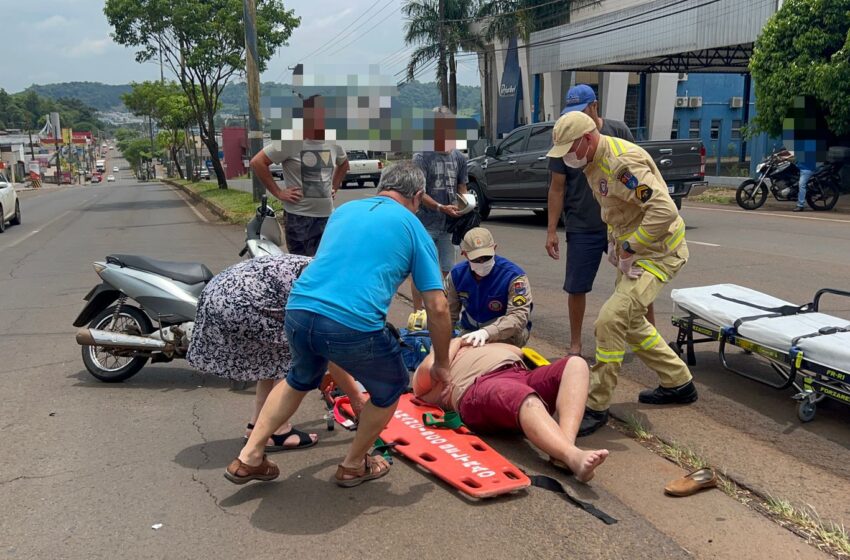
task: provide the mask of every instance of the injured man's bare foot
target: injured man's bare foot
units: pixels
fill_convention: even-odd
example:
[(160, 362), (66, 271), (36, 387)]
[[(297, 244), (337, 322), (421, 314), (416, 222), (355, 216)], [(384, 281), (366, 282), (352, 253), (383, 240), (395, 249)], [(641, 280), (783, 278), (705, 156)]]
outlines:
[(595, 476), (595, 469), (603, 463), (610, 453), (606, 448), (599, 450), (577, 450), (570, 455), (565, 462), (566, 464), (574, 474), (577, 480), (584, 483), (588, 482)]

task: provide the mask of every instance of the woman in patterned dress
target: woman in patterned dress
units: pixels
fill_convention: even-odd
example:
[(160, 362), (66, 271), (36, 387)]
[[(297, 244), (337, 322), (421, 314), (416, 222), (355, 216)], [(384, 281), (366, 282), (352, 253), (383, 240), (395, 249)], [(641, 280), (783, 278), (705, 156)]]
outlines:
[[(188, 363), (202, 372), (238, 381), (253, 381), (257, 382), (254, 412), (245, 432), (248, 437), (268, 395), (276, 383), (285, 378), (290, 368), (291, 356), (284, 329), (284, 312), (293, 283), (312, 259), (304, 256), (285, 254), (277, 256), (264, 256), (237, 263), (214, 277), (204, 289), (199, 299), (195, 323), (187, 356)], [(308, 434), (287, 424), (281, 426), (268, 440), (266, 451), (279, 451), (308, 447), (317, 443), (317, 434)], [(345, 386), (350, 376), (335, 376)]]

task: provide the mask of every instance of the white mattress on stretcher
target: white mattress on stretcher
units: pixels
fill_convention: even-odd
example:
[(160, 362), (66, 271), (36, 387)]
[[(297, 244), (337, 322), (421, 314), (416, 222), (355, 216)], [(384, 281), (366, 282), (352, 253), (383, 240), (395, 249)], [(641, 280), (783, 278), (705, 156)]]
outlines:
[[(672, 290), (671, 295), (678, 310), (683, 310), (716, 327), (732, 327), (737, 319), (770, 313), (757, 308), (729, 301), (715, 296), (717, 294), (763, 307), (777, 307), (787, 305), (796, 305), (747, 288), (732, 284), (719, 284), (708, 286)], [(850, 328), (850, 321), (821, 313), (802, 313), (782, 317), (757, 319), (742, 323), (738, 329), (739, 334), (758, 343), (787, 354), (791, 348), (793, 340), (799, 336), (815, 333), (824, 327)], [(846, 372), (850, 370), (850, 332), (801, 339), (797, 345), (804, 353), (806, 359)]]

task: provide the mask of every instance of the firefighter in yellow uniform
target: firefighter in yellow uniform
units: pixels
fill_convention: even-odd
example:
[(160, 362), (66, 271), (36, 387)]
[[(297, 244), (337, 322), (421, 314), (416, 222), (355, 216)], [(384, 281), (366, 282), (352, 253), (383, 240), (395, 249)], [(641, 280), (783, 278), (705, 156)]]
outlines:
[(659, 376), (660, 387), (640, 392), (639, 402), (651, 404), (687, 404), (697, 400), (697, 393), (687, 366), (644, 317), (647, 307), (687, 261), (689, 255), (685, 239), (685, 225), (652, 158), (641, 148), (627, 141), (599, 134), (594, 120), (580, 112), (570, 112), (560, 118), (553, 129), (554, 146), (547, 155), (562, 158), (567, 166), (582, 169), (601, 208), (603, 221), (609, 226), (608, 261), (618, 269), (614, 293), (603, 306), (595, 324), (596, 346), (596, 363), (591, 369), (591, 381), (587, 405), (579, 435), (589, 435), (607, 422), (610, 398), (616, 385), (627, 345)]

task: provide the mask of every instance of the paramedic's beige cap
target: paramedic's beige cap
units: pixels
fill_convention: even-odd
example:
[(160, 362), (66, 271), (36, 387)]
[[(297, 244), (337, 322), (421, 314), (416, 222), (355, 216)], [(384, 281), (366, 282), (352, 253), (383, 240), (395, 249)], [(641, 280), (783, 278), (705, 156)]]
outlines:
[(553, 128), (553, 141), (554, 145), (547, 154), (548, 157), (561, 158), (570, 151), (574, 142), (583, 135), (597, 129), (597, 125), (591, 117), (580, 111), (571, 111), (560, 117)]
[(470, 261), (485, 256), (495, 256), (495, 242), (490, 231), (484, 228), (478, 227), (470, 230), (464, 236), (460, 245), (461, 249)]

